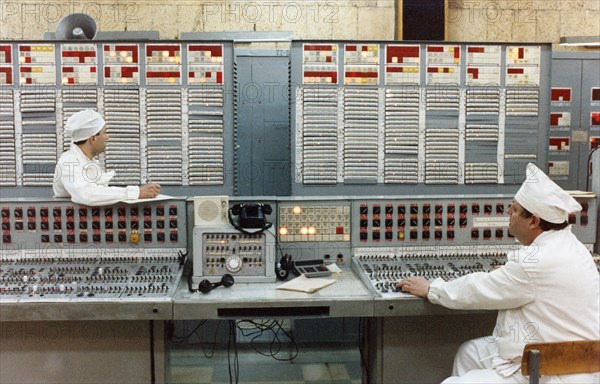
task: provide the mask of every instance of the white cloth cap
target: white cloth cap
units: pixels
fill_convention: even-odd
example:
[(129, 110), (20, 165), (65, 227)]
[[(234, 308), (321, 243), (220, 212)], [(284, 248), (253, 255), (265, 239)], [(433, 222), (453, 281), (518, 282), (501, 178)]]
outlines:
[(101, 131), (105, 124), (105, 121), (99, 113), (91, 109), (86, 109), (73, 114), (67, 121), (65, 127), (65, 132), (71, 136), (74, 143), (82, 140), (85, 140)]
[(582, 209), (581, 205), (568, 193), (551, 180), (546, 174), (539, 169), (536, 165), (529, 163), (526, 170), (526, 179), (515, 196), (515, 200), (523, 207), (533, 214), (551, 223), (560, 224), (567, 220), (569, 213), (577, 212)]

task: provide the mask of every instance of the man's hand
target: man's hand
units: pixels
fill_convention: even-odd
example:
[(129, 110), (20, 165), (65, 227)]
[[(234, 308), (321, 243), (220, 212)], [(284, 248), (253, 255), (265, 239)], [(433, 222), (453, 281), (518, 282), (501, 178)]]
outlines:
[(160, 185), (158, 184), (152, 183), (148, 183), (148, 184), (141, 186), (140, 187), (139, 198), (142, 199), (153, 198), (159, 195), (160, 191)]
[(428, 293), (430, 285), (429, 281), (422, 277), (410, 277), (399, 282), (396, 286), (399, 289), (404, 292), (406, 292), (422, 298), (427, 298)]

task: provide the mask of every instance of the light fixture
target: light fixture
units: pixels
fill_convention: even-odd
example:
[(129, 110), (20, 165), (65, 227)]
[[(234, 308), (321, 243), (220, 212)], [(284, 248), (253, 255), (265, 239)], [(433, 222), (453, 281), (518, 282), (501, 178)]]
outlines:
[(575, 46), (596, 47), (600, 47), (600, 34), (595, 36), (566, 36), (560, 37), (559, 44), (562, 46)]

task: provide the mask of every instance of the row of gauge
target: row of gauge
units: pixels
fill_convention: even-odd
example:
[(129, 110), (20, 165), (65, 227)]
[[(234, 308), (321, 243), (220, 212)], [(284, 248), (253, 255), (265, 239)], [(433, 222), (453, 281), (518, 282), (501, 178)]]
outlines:
[[(466, 86), (480, 86), (499, 85), (503, 76), (506, 86), (538, 86), (540, 81), (541, 46), (529, 45), (520, 46), (474, 45), (465, 46), (448, 44), (440, 45), (357, 43), (343, 44), (341, 57), (338, 43), (304, 43), (302, 47), (303, 84), (338, 84), (340, 76), (339, 62), (343, 62), (344, 85), (378, 85), (380, 81), (380, 63), (385, 63), (385, 85), (412, 84), (421, 85), (421, 72), (426, 72), (426, 85), (441, 84), (461, 84), (461, 67), (466, 66), (465, 81)], [(140, 84), (140, 73), (146, 84), (182, 85), (183, 77), (187, 78), (187, 85), (223, 84), (224, 44), (137, 43), (62, 43), (57, 45), (52, 43), (0, 44), (0, 84), (56, 84), (57, 70), (55, 63), (60, 62), (60, 83), (64, 85), (97, 84), (102, 80), (104, 85)], [(145, 68), (141, 68), (140, 49), (143, 53)], [(182, 63), (186, 64), (187, 76), (182, 76)], [(13, 71), (13, 64), (18, 64), (17, 80)]]

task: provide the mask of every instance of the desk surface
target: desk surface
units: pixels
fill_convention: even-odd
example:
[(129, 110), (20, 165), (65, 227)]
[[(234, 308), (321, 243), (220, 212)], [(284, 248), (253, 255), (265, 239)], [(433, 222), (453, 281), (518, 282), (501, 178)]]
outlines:
[(335, 283), (312, 293), (297, 292), (275, 289), (284, 282), (266, 283), (236, 283), (229, 288), (219, 287), (206, 294), (198, 292), (190, 293), (186, 281), (182, 280), (173, 300), (173, 318), (178, 320), (187, 319), (215, 319), (227, 317), (244, 318), (255, 316), (262, 317), (321, 317), (325, 316), (336, 317), (373, 317), (373, 295), (356, 276), (352, 270), (344, 269), (342, 273), (333, 274), (327, 279), (335, 279)]

